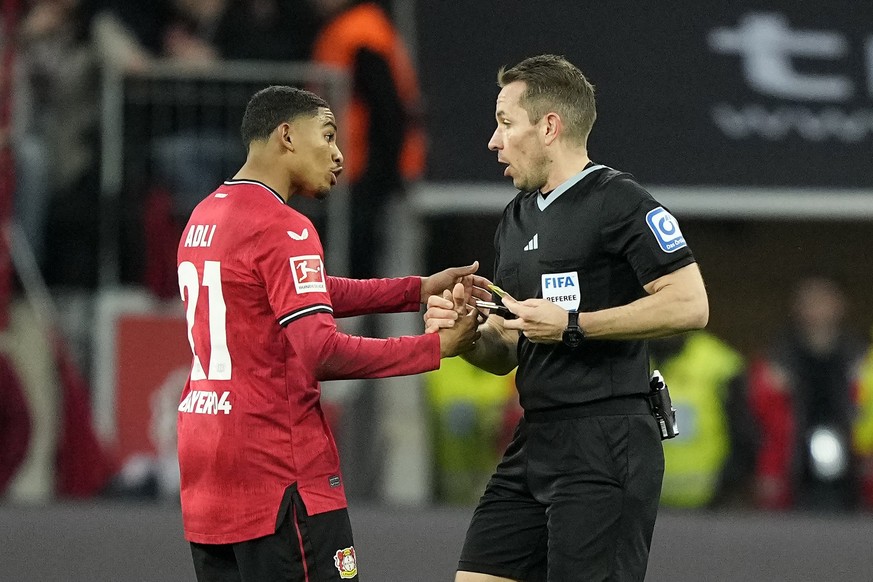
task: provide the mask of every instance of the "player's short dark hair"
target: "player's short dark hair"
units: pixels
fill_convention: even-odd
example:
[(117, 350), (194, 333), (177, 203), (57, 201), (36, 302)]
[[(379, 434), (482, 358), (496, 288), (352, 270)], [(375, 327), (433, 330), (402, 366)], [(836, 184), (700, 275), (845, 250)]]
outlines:
[(313, 116), (318, 113), (319, 108), (329, 108), (326, 101), (314, 93), (289, 86), (269, 86), (255, 93), (248, 102), (241, 125), (241, 135), (243, 143), (247, 146), (254, 140), (266, 140), (277, 126), (284, 122), (290, 122), (302, 115)]
[(545, 54), (528, 58), (510, 68), (502, 67), (498, 73), (497, 82), (501, 88), (513, 82), (521, 81), (526, 83), (526, 88), (520, 99), (520, 104), (527, 112), (531, 123), (535, 123), (552, 110), (561, 116), (568, 136), (583, 145), (586, 141), (596, 118), (596, 112), (594, 88), (579, 69), (562, 56)]

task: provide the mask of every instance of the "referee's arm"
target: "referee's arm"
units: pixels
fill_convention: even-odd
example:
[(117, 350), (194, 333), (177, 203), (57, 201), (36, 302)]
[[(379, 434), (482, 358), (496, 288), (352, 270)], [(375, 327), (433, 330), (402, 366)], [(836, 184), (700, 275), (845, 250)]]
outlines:
[(496, 315), (490, 315), (484, 324), (479, 326), (480, 337), (474, 344), (473, 349), (461, 355), (462, 358), (479, 368), (497, 375), (506, 375), (518, 366), (517, 355), (517, 347), (519, 336), (517, 331), (505, 329), (503, 325), (504, 319)]
[(627, 305), (584, 314), (580, 313), (579, 322), (587, 337), (600, 339), (624, 340), (657, 338), (705, 327), (709, 317), (708, 297), (700, 271), (696, 263), (691, 263), (644, 285), (647, 295)]
[[(605, 340), (631, 340), (656, 338), (701, 328), (707, 324), (709, 315), (708, 299), (703, 281), (696, 263), (691, 263), (650, 282), (644, 286), (647, 295), (628, 304), (591, 312), (579, 312), (578, 323), (586, 338)], [(505, 327), (522, 333), (531, 341), (537, 343), (559, 343), (567, 323), (567, 312), (557, 304), (541, 298), (518, 301), (506, 295), (502, 303), (518, 317), (506, 322)]]

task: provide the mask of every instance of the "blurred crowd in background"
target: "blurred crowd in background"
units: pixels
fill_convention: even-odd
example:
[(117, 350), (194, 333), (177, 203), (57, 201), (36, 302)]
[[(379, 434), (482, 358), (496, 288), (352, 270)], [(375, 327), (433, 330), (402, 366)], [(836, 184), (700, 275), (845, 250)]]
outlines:
[[(101, 217), (101, 72), (111, 69), (137, 75), (159, 62), (204, 69), (225, 61), (313, 62), (338, 67), (348, 73), (352, 91), (340, 131), (350, 197), (350, 276), (385, 276), (379, 262), (386, 207), (403, 200), (405, 187), (426, 175), (422, 100), (413, 60), (391, 18), (391, 4), (328, 0), (162, 0), (151, 2), (104, 0), (22, 0), (13, 37), (5, 30), (4, 45), (14, 47), (14, 69), (2, 73), (6, 96), (13, 104), (12, 122), (0, 135), (15, 161), (14, 213), (33, 258), (63, 313), (99, 288)], [(666, 467), (662, 501), (668, 507), (840, 511), (873, 510), (873, 357), (864, 323), (851, 320), (841, 280), (828, 273), (810, 273), (785, 290), (791, 310), (780, 315), (782, 329), (775, 337), (761, 337), (757, 349), (743, 353), (712, 333), (703, 331), (651, 342), (651, 364), (664, 374), (676, 406), (680, 437), (665, 443)], [(167, 452), (157, 462), (123, 463), (92, 428), (88, 333), (73, 326), (73, 354), (54, 344), (47, 357), (56, 365), (49, 381), (15, 364), (38, 343), (24, 332), (3, 339), (10, 358), (0, 360), (0, 489), (10, 500), (34, 498), (32, 483), (14, 485), (29, 456), (48, 456), (55, 475), (42, 498), (110, 496), (143, 499), (174, 498), (174, 413), (183, 377), (156, 391), (152, 404), (171, 420), (141, 427), (156, 450)], [(119, 283), (138, 286), (163, 301), (176, 299), (175, 250), (182, 225), (196, 203), (241, 164), (245, 153), (237, 136), (240, 108), (210, 115), (205, 101), (193, 122), (179, 114), (141, 150), (149, 171), (126, 173), (119, 216), (121, 242)], [(433, 500), (464, 504), (475, 502), (520, 417), (512, 376), (496, 378), (455, 359), (424, 379), (433, 463)], [(48, 381), (62, 385), (60, 402), (49, 421), (37, 417), (47, 409), (27, 386)], [(344, 426), (353, 414), (339, 406), (329, 411), (344, 450), (358, 434)], [(132, 127), (145, 112), (132, 106), (127, 112)], [(373, 400), (353, 403), (364, 415), (372, 413)], [(16, 330), (14, 301), (10, 329)]]

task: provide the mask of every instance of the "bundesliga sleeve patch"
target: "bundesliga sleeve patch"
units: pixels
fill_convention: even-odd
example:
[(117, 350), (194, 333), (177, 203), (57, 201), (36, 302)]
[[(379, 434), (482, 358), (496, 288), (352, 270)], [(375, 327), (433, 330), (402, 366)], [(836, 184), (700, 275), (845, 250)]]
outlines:
[(653, 233), (660, 247), (664, 252), (671, 253), (687, 246), (686, 242), (683, 236), (676, 220), (669, 212), (662, 207), (658, 207), (648, 212), (646, 216), (646, 222)]
[(290, 265), (295, 285), (297, 294), (319, 292), (327, 292), (324, 270), (322, 261), (320, 255), (308, 255), (304, 256), (290, 257)]

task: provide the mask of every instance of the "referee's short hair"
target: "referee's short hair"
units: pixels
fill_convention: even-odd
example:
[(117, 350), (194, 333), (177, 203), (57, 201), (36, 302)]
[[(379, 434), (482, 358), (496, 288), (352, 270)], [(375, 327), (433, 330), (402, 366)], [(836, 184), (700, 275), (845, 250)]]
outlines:
[(536, 123), (546, 114), (551, 111), (558, 113), (563, 121), (567, 137), (581, 144), (585, 145), (596, 118), (596, 112), (594, 88), (579, 69), (562, 56), (545, 54), (528, 58), (510, 68), (502, 67), (498, 73), (497, 82), (501, 88), (513, 82), (520, 81), (526, 83), (526, 88), (520, 99), (520, 104), (527, 112), (531, 123)]
[(326, 101), (312, 92), (288, 86), (277, 86), (265, 87), (253, 95), (247, 105), (241, 125), (241, 135), (243, 143), (247, 146), (252, 142), (258, 140), (267, 140), (275, 128), (283, 122), (290, 122), (300, 116), (315, 116), (320, 108), (329, 108)]

